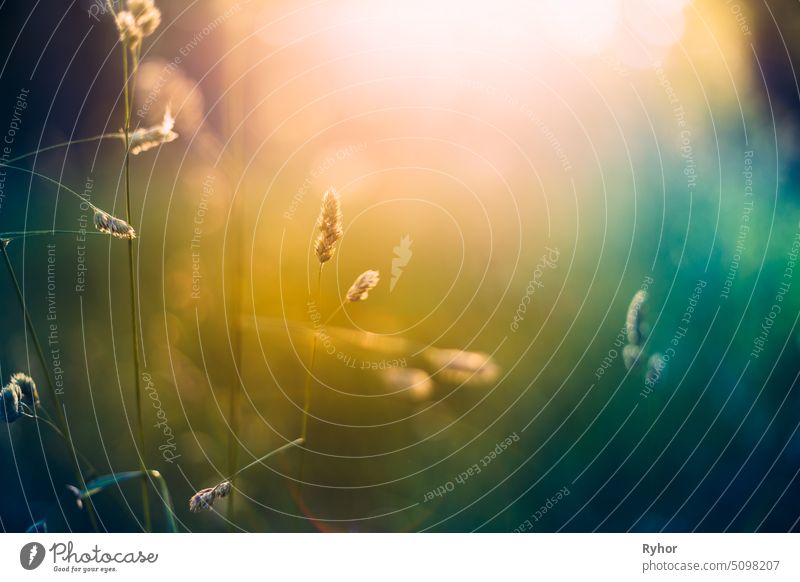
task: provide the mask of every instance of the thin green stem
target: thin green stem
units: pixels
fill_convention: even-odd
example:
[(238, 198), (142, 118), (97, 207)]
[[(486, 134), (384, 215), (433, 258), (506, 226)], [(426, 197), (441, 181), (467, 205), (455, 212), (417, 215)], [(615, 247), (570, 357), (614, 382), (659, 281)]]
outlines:
[(315, 362), (317, 339), (317, 335), (315, 332), (312, 342), (312, 348), (308, 367), (306, 377), (304, 389), (304, 403), (302, 424), (301, 433), (303, 439), (307, 437), (308, 420), (310, 404), (310, 391), (312, 374), (312, 370)]
[[(228, 434), (228, 466), (227, 473), (231, 474), (237, 471), (239, 462), (239, 432), (240, 418), (239, 403), (241, 398), (242, 336), (243, 260), (243, 228), (234, 228), (231, 236), (232, 260), (230, 279), (232, 283), (230, 307), (235, 323), (232, 331), (231, 344), (234, 372), (229, 389), (228, 408), (230, 430)], [(225, 169), (232, 174), (240, 175), (244, 174), (238, 161), (245, 149), (245, 133), (240, 129), (234, 132), (236, 121), (242, 119), (244, 92), (243, 87), (244, 79), (243, 52), (239, 49), (226, 60), (224, 71), (226, 78), (226, 85), (230, 87), (225, 102), (223, 122), (224, 132), (231, 136), (229, 149), (224, 150), (230, 156), (222, 161), (229, 167)], [(244, 222), (245, 183), (241, 179), (239, 188), (233, 193), (231, 215), (235, 221)], [(226, 507), (227, 522), (229, 531), (235, 531), (236, 492), (231, 490)], [(234, 36), (230, 41), (238, 42), (242, 31), (237, 27), (229, 27), (228, 32)]]
[[(55, 432), (69, 445), (69, 441), (67, 437), (57, 425), (50, 419), (49, 415), (43, 407), (41, 411), (45, 413), (44, 415), (38, 414), (37, 410), (33, 408), (33, 413), (27, 412), (23, 412), (23, 415), (27, 417), (43, 423)], [(77, 455), (87, 468), (89, 473), (97, 474), (97, 470), (88, 458), (75, 448), (75, 452)]]
[[(132, 347), (134, 370), (134, 381), (136, 405), (139, 457), (140, 467), (143, 472), (141, 487), (145, 529), (148, 533), (152, 530), (149, 499), (148, 478), (146, 466), (140, 376), (138, 306), (136, 287), (136, 278), (134, 258), (134, 239), (128, 239), (128, 257), (132, 334)], [(131, 111), (128, 49), (127, 45), (123, 44), (124, 106), (124, 121), (125, 153), (124, 163), (125, 185), (126, 221), (132, 223), (130, 167), (130, 131)], [(136, 67), (134, 62), (134, 71)]]
[[(238, 452), (239, 448), (237, 440), (239, 428), (239, 416), (238, 412), (239, 404), (239, 392), (238, 373), (229, 390), (229, 403), (228, 401), (229, 413), (230, 431), (228, 435), (228, 472), (233, 473), (237, 470), (238, 464)], [(229, 522), (233, 522), (234, 512), (234, 496), (232, 491), (227, 505)], [(236, 349), (233, 356), (238, 360), (236, 356), (239, 352)], [(235, 360), (235, 364), (238, 368), (239, 362)], [(238, 310), (234, 312), (238, 318)]]
[(110, 138), (119, 139), (124, 139), (124, 134), (120, 132), (115, 133), (109, 133), (83, 138), (76, 139), (51, 145), (17, 156), (6, 161), (6, 163), (12, 163), (41, 153), (68, 146), (73, 145), (92, 142)]
[[(310, 406), (311, 386), (313, 370), (316, 356), (317, 340), (318, 335), (316, 330), (313, 335), (311, 354), (305, 380), (304, 393), (304, 402), (301, 432), (301, 437), (305, 443), (307, 437), (308, 427), (308, 422)], [(321, 293), (321, 279), (324, 263), (320, 263), (318, 272), (315, 304), (318, 305)], [(299, 476), (302, 481), (305, 465), (305, 448), (301, 455)]]
[(341, 311), (343, 310), (345, 306), (347, 301), (345, 300), (339, 305), (335, 311), (331, 313), (322, 325), (324, 327)]
[(235, 478), (248, 469), (261, 463), (268, 458), (292, 447), (303, 445), (305, 441), (304, 437), (300, 437), (268, 453), (248, 464), (239, 469), (222, 481), (233, 481)]
[[(33, 340), (36, 352), (45, 377), (49, 395), (55, 406), (57, 413), (57, 417), (61, 432), (65, 437), (70, 448), (74, 472), (78, 483), (85, 486), (85, 482), (78, 462), (74, 442), (65, 436), (69, 433), (68, 427), (59, 396), (50, 376), (49, 369), (45, 358), (43, 349), (26, 304), (25, 298), (6, 249), (7, 243), (0, 241), (0, 252), (3, 256), (5, 264), (12, 282), (30, 334)], [(93, 506), (87, 503), (87, 511), (93, 531), (98, 531), (96, 518)]]
[(56, 185), (71, 194), (77, 197), (81, 202), (85, 203), (93, 209), (95, 210), (99, 209), (86, 198), (74, 190), (66, 186), (61, 182), (41, 173), (25, 168), (10, 165), (6, 163), (0, 163), (0, 167), (5, 167), (9, 169), (20, 171), (33, 175)]
[(91, 231), (67, 230), (59, 229), (50, 229), (46, 230), (22, 231), (13, 231), (0, 233), (0, 240), (10, 241), (23, 238), (27, 238), (33, 236), (46, 236), (67, 234), (82, 235), (94, 235), (103, 237), (107, 237), (108, 235), (99, 232)]

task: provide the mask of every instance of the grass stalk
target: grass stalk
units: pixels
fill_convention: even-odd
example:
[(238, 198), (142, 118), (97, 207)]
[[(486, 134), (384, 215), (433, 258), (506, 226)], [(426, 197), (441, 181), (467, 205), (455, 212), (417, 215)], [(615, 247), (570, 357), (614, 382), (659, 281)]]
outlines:
[[(228, 439), (228, 469), (229, 473), (237, 472), (238, 462), (238, 444), (235, 437), (238, 433), (238, 396), (239, 390), (238, 381), (231, 386), (229, 393), (229, 413), (230, 431)], [(234, 506), (234, 501), (235, 497), (232, 491), (227, 508), (227, 517), (229, 521), (231, 530), (233, 528)]]
[[(301, 432), (301, 438), (304, 443), (307, 438), (308, 428), (308, 420), (310, 407), (311, 387), (313, 369), (315, 362), (317, 347), (317, 339), (318, 335), (316, 330), (313, 335), (311, 352), (304, 385), (304, 401)], [(317, 278), (316, 294), (314, 300), (316, 305), (319, 304), (321, 293), (321, 279), (324, 263), (320, 263)], [(301, 455), (299, 476), (302, 481), (305, 464), (305, 447)]]
[(263, 463), (268, 458), (292, 447), (304, 444), (304, 439), (300, 437), (262, 456), (243, 467), (240, 468), (215, 486), (199, 490), (189, 499), (189, 509), (193, 512), (197, 512), (211, 510), (216, 500), (229, 497), (233, 490), (232, 483), (237, 476), (250, 468)]
[(56, 149), (73, 145), (98, 141), (105, 139), (117, 139), (124, 138), (123, 133), (119, 132), (114, 133), (107, 133), (89, 137), (75, 139), (43, 147), (7, 160), (6, 163), (10, 164), (15, 162), (38, 154)]
[[(67, 437), (68, 427), (59, 396), (51, 377), (42, 346), (34, 326), (20, 285), (7, 252), (5, 241), (0, 241), (0, 251), (12, 282), (30, 334), (45, 378), (49, 396), (52, 400), (56, 409), (60, 433), (65, 439), (70, 449), (75, 475), (78, 484), (85, 486), (83, 475), (77, 459), (77, 452), (73, 440)], [(93, 531), (98, 532), (96, 515), (92, 503), (87, 503), (87, 512)]]
[[(145, 457), (145, 442), (143, 421), (140, 375), (138, 306), (136, 289), (137, 285), (134, 258), (134, 239), (128, 239), (128, 261), (130, 288), (131, 322), (132, 326), (132, 350), (134, 369), (134, 388), (136, 403), (137, 438), (138, 442), (140, 471), (142, 471), (141, 482), (141, 489), (145, 531), (152, 532), (152, 522), (150, 513), (149, 492), (148, 483), (150, 476), (147, 471)], [(130, 132), (131, 112), (128, 45), (123, 44), (123, 69), (124, 83), (123, 87), (124, 101), (124, 127), (125, 151), (124, 166), (126, 217), (127, 223), (132, 224), (130, 165)], [(134, 62), (134, 70), (137, 68)]]
[[(44, 412), (44, 415), (38, 413), (35, 407), (29, 412), (22, 412), (25, 416), (32, 419), (37, 422), (42, 422), (62, 438), (69, 446), (70, 440), (59, 427), (57, 424), (52, 421), (49, 414), (42, 406), (41, 411)], [(97, 474), (97, 470), (88, 458), (75, 448), (74, 452), (84, 464), (89, 474)]]
[[(91, 481), (81, 489), (73, 490), (80, 501), (84, 502), (88, 501), (91, 497), (103, 491), (110, 486), (119, 484), (132, 479), (140, 480), (142, 476), (142, 470), (137, 470), (110, 474), (96, 478)], [(156, 470), (145, 470), (146, 476), (154, 481), (160, 492), (163, 503), (164, 513), (167, 531), (170, 533), (174, 533), (178, 531), (176, 518), (170, 493), (166, 481), (161, 473)]]
[[(229, 388), (228, 399), (228, 462), (227, 473), (232, 474), (238, 470), (239, 450), (240, 403), (242, 387), (241, 378), (243, 341), (242, 333), (242, 319), (244, 260), (243, 228), (234, 228), (231, 234), (230, 246), (232, 251), (231, 279), (232, 283), (230, 307), (234, 320), (231, 344), (234, 372)], [(225, 61), (226, 86), (231, 87), (228, 91), (224, 111), (223, 126), (226, 134), (231, 135), (229, 151), (233, 154), (228, 164), (230, 173), (243, 176), (238, 189), (233, 194), (231, 213), (233, 220), (243, 223), (246, 217), (245, 210), (245, 190), (244, 171), (239, 162), (246, 149), (246, 136), (242, 126), (237, 127), (244, 113), (245, 90), (243, 86), (246, 66), (246, 53), (240, 48)], [(235, 510), (236, 492), (231, 490), (226, 507), (226, 514), (229, 531), (235, 531)], [(242, 30), (240, 26), (232, 26), (228, 29), (232, 45), (240, 42)]]
[(74, 190), (65, 185), (61, 182), (41, 173), (25, 168), (4, 163), (0, 163), (0, 167), (8, 168), (9, 169), (23, 172), (37, 177), (55, 185), (74, 196), (94, 210), (98, 208), (86, 198)]
[(304, 445), (305, 441), (304, 437), (300, 437), (262, 456), (248, 464), (240, 468), (234, 473), (228, 476), (225, 480), (233, 482), (235, 478), (245, 471), (259, 464), (263, 463), (263, 461), (275, 455), (296, 446)]
[(69, 234), (78, 235), (85, 235), (107, 237), (105, 233), (87, 231), (83, 232), (76, 230), (52, 229), (45, 230), (19, 231), (13, 231), (0, 233), (0, 240), (10, 242), (14, 240), (36, 236), (48, 236)]

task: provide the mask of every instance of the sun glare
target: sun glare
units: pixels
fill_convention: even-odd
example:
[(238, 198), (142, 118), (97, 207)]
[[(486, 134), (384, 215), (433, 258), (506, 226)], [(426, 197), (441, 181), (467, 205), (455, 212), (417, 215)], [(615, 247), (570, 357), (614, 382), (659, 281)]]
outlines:
[(650, 61), (659, 60), (672, 45), (680, 40), (684, 27), (684, 10), (689, 0), (543, 0), (536, 2), (513, 0), (490, 2), (479, 0), (445, 0), (432, 3), (421, 0), (389, 0), (381, 2), (362, 0), (317, 3), (289, 10), (286, 2), (270, 3), (263, 11), (261, 36), (268, 43), (277, 46), (311, 43), (330, 49), (336, 47), (337, 53), (396, 49), (424, 64), (435, 64), (461, 67), (478, 53), (528, 64), (547, 61), (541, 57), (556, 51), (573, 56), (609, 53), (624, 63), (634, 65), (643, 64), (642, 54)]

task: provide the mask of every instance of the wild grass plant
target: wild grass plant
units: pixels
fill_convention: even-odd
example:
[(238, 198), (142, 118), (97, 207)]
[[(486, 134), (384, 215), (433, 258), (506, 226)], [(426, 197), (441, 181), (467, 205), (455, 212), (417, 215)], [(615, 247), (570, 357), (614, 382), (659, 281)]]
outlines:
[[(135, 403), (135, 452), (139, 468), (101, 475), (79, 449), (66, 416), (63, 398), (55, 388), (43, 346), (8, 250), (15, 240), (78, 234), (75, 230), (44, 229), (0, 233), (0, 252), (35, 349), (48, 403), (42, 403), (30, 375), (16, 373), (2, 390), (3, 420), (10, 425), (27, 418), (50, 428), (66, 443), (75, 481), (64, 484), (80, 508), (85, 511), (92, 529), (98, 530), (105, 526), (98, 520), (93, 502), (99, 494), (128, 484), (139, 484), (141, 501), (141, 528), (153, 532), (150, 497), (154, 491), (166, 531), (174, 532), (184, 527), (174, 508), (166, 477), (150, 464), (143, 412), (141, 349), (142, 339), (139, 306), (145, 290), (138, 287), (137, 266), (138, 240), (134, 183), (134, 158), (179, 139), (170, 105), (166, 104), (161, 122), (145, 127), (132, 126), (133, 98), (145, 40), (157, 30), (162, 16), (152, 0), (127, 0), (120, 8), (108, 0), (107, 7), (118, 33), (121, 58), (122, 130), (45, 146), (8, 160), (0, 166), (27, 174), (70, 195), (93, 213), (94, 237), (110, 236), (127, 246), (127, 297), (130, 319), (130, 357), (132, 376), (126, 385)], [(308, 452), (317, 446), (310, 430), (312, 401), (323, 383), (315, 384), (321, 334), (334, 334), (355, 352), (400, 355), (412, 349), (417, 355), (413, 367), (379, 372), (380, 380), (391, 391), (407, 394), (412, 402), (431, 400), (439, 385), (490, 384), (497, 379), (499, 369), (489, 354), (425, 345), (400, 336), (385, 337), (363, 331), (328, 325), (347, 306), (365, 301), (380, 283), (380, 271), (369, 269), (357, 276), (342, 298), (337, 296), (336, 306), (312, 324), (281, 321), (281, 326), (294, 325), (308, 341), (308, 358), (298, 376), (297, 388), (302, 384), (302, 404), (296, 426), (299, 436), (239, 467), (237, 381), (231, 388), (228, 406), (231, 421), (227, 439), (227, 475), (214, 486), (201, 489), (189, 498), (189, 512), (213, 511), (219, 499), (232, 499), (239, 477), (277, 455), (299, 448), (299, 476), (296, 480), (302, 487)], [(125, 145), (121, 161), (124, 196), (124, 214), (117, 217), (57, 179), (18, 165), (31, 156), (63, 147), (101, 141), (117, 142)], [(321, 309), (324, 268), (336, 258), (337, 248), (344, 235), (341, 195), (332, 186), (322, 196), (313, 248), (316, 276), (309, 292), (308, 306)], [(47, 531), (48, 525), (43, 519), (31, 525), (31, 531)], [(234, 523), (233, 504), (229, 502), (228, 521)]]
[[(122, 132), (108, 134), (56, 144), (10, 160), (3, 167), (28, 171), (12, 165), (12, 163), (48, 149), (101, 139), (122, 137), (125, 145), (124, 160), (124, 174), (126, 219), (121, 219), (101, 209), (73, 190), (54, 180), (37, 172), (27, 171), (71, 193), (94, 211), (94, 226), (101, 233), (128, 240), (128, 270), (130, 285), (130, 303), (132, 334), (133, 386), (135, 395), (138, 445), (139, 472), (125, 474), (125, 479), (120, 479), (118, 474), (98, 478), (87, 484), (78, 461), (78, 456), (58, 394), (50, 377), (48, 363), (6, 248), (12, 239), (41, 233), (13, 233), (0, 239), (0, 246), (6, 267), (11, 278), (43, 371), (44, 371), (49, 394), (55, 405), (58, 432), (68, 442), (75, 467), (75, 477), (78, 487), (72, 486), (75, 490), (84, 492), (81, 497), (85, 504), (93, 529), (97, 530), (97, 522), (90, 497), (106, 488), (110, 484), (136, 477), (141, 481), (142, 505), (145, 531), (152, 531), (148, 484), (157, 480), (162, 491), (161, 500), (171, 517), (171, 504), (161, 474), (146, 467), (140, 380), (138, 300), (134, 256), (135, 230), (132, 226), (132, 203), (130, 157), (175, 140), (178, 136), (172, 129), (175, 122), (167, 108), (162, 124), (149, 128), (131, 129), (131, 87), (135, 80), (143, 39), (153, 34), (161, 20), (161, 15), (153, 0), (127, 0), (124, 10), (116, 11), (113, 3), (109, 0), (106, 5), (116, 24), (122, 49), (124, 120)], [(170, 516), (169, 529), (174, 531), (174, 526)]]

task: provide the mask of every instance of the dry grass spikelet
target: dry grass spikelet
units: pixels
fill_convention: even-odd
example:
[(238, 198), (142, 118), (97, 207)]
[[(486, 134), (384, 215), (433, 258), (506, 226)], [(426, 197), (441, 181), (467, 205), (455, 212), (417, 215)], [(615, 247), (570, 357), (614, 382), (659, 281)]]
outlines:
[(210, 510), (213, 506), (214, 502), (218, 499), (227, 497), (232, 492), (232, 485), (230, 481), (223, 481), (214, 487), (202, 489), (194, 494), (189, 501), (189, 509), (193, 512), (197, 512)]
[(347, 300), (351, 302), (361, 301), (367, 299), (370, 291), (376, 287), (380, 280), (380, 276), (379, 271), (371, 270), (367, 270), (359, 276), (347, 292)]
[(190, 511), (195, 512), (210, 510), (213, 505), (215, 499), (214, 488), (205, 488), (195, 493), (189, 500), (189, 507)]
[(22, 395), (19, 387), (12, 382), (5, 386), (0, 391), (0, 403), (1, 407), (0, 414), (0, 420), (9, 424), (14, 422), (22, 416), (23, 412), (21, 403), (22, 399)]
[(23, 373), (19, 372), (11, 376), (11, 384), (18, 386), (21, 396), (21, 402), (31, 408), (38, 406), (40, 402), (37, 387), (35, 381), (29, 376)]
[(132, 50), (137, 50), (143, 38), (152, 35), (161, 22), (161, 13), (155, 6), (153, 0), (128, 0), (125, 10), (118, 12), (115, 19), (120, 41)]
[(142, 31), (137, 24), (135, 16), (129, 11), (125, 10), (117, 13), (115, 18), (116, 24), (119, 34), (119, 38), (122, 43), (134, 49), (139, 45), (143, 37)]
[(319, 234), (316, 240), (315, 247), (315, 251), (320, 263), (323, 264), (331, 259), (335, 252), (335, 244), (343, 236), (341, 207), (339, 195), (334, 188), (330, 188), (323, 196), (321, 211), (317, 223)]
[(644, 334), (642, 328), (642, 312), (643, 306), (647, 298), (647, 292), (639, 289), (633, 297), (627, 311), (626, 318), (626, 332), (629, 344), (640, 346), (644, 338)]
[(216, 486), (214, 489), (217, 498), (222, 498), (226, 497), (231, 493), (232, 489), (232, 483), (229, 481), (224, 481)]
[(102, 233), (111, 235), (119, 238), (132, 239), (136, 239), (136, 233), (132, 226), (123, 220), (115, 217), (95, 207), (94, 222), (96, 229)]
[(171, 142), (178, 138), (178, 134), (173, 131), (175, 120), (171, 113), (169, 106), (165, 111), (163, 119), (160, 124), (147, 128), (139, 128), (133, 131), (129, 137), (130, 153), (134, 155), (145, 152), (162, 144)]
[(127, 5), (128, 11), (135, 17), (135, 21), (141, 32), (142, 37), (150, 36), (160, 24), (161, 20), (161, 14), (154, 4), (154, 0), (128, 0)]

